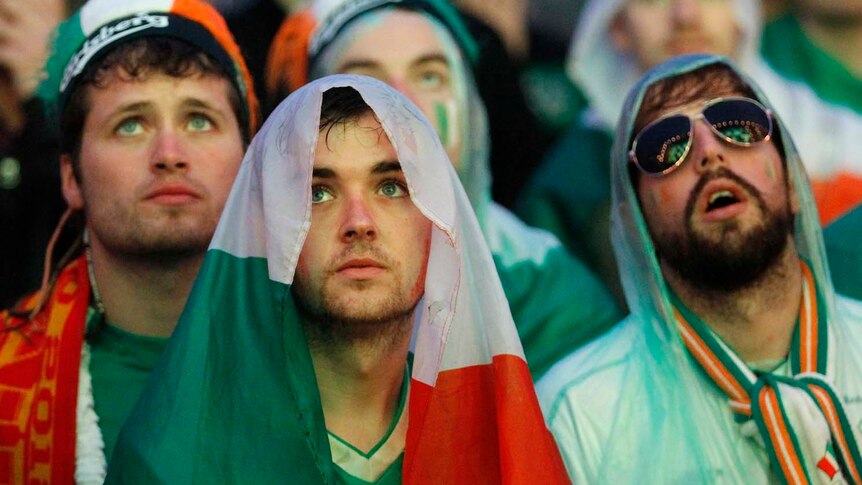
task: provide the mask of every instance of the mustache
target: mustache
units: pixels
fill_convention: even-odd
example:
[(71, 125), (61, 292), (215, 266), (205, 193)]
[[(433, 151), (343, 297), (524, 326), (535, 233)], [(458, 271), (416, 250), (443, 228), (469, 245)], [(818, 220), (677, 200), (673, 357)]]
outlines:
[(764, 205), (761, 192), (753, 185), (734, 172), (724, 167), (719, 167), (718, 169), (708, 172), (701, 176), (697, 183), (690, 193), (686, 206), (685, 212), (686, 220), (690, 220), (696, 208), (697, 202), (706, 185), (713, 180), (720, 179), (727, 179), (731, 180), (737, 184), (746, 192), (750, 195), (751, 199), (756, 201), (759, 206), (763, 209)]
[(365, 240), (360, 240), (346, 247), (342, 251), (331, 258), (328, 265), (329, 272), (333, 273), (345, 262), (350, 259), (365, 258), (373, 259), (387, 267), (392, 268), (394, 264), (391, 258), (377, 246), (370, 242)]

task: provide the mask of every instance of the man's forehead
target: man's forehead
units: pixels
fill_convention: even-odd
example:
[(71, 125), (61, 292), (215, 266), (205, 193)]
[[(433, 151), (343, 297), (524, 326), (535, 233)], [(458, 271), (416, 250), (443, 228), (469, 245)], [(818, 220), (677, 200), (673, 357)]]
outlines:
[(651, 122), (668, 114), (684, 111), (690, 108), (700, 106), (704, 103), (716, 98), (733, 96), (752, 97), (749, 87), (738, 74), (727, 68), (722, 68), (704, 77), (696, 75), (697, 71), (687, 73), (660, 80), (648, 87), (640, 105), (636, 118), (635, 128), (639, 130)]
[[(446, 60), (444, 53), (444, 43), (440, 36), (447, 33), (435, 25), (430, 17), (421, 12), (402, 9), (385, 9), (370, 12), (355, 20), (353, 25), (340, 34), (338, 39), (342, 45), (341, 64), (355, 58), (384, 60), (397, 59), (414, 62), (418, 59), (435, 56), (439, 56)], [(394, 44), (389, 40), (399, 32), (411, 38), (409, 44)], [(373, 50), (364, 49), (368, 43), (380, 47)]]
[[(315, 169), (326, 168), (332, 171), (359, 169), (373, 174), (380, 170), (375, 169), (378, 162), (385, 161), (389, 162), (393, 161), (397, 162), (397, 155), (391, 143), (387, 134), (373, 112), (369, 111), (360, 116), (335, 123), (326, 127), (319, 132), (318, 139), (318, 144), (313, 165)], [(396, 167), (400, 172), (400, 164)]]
[(144, 103), (185, 107), (198, 107), (221, 108), (229, 107), (231, 84), (224, 77), (212, 74), (196, 74), (180, 77), (172, 76), (158, 72), (154, 72), (142, 77), (133, 77), (116, 75), (105, 79), (97, 85), (86, 85), (82, 87), (87, 90), (88, 97), (92, 97), (96, 92), (101, 104), (107, 102), (113, 105), (128, 105)]
[(747, 94), (737, 90), (730, 89), (726, 90), (716, 90), (712, 92), (698, 94), (693, 97), (684, 97), (670, 100), (662, 106), (656, 113), (655, 119), (671, 114), (679, 113), (693, 115), (699, 112), (703, 105), (717, 98), (732, 97), (747, 97)]

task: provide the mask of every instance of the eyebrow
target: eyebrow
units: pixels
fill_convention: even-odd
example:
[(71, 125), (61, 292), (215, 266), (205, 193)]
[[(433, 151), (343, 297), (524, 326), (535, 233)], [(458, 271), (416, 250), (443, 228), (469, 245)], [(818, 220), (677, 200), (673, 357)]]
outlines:
[[(372, 59), (359, 58), (354, 60), (349, 61), (342, 65), (338, 69), (339, 72), (355, 69), (368, 69), (380, 67), (381, 63)], [(439, 52), (436, 52), (423, 55), (411, 62), (411, 66), (419, 65), (429, 62), (440, 62), (447, 65), (450, 64), (444, 54)]]
[(110, 115), (113, 116), (124, 115), (128, 113), (135, 113), (145, 111), (152, 108), (152, 103), (145, 101), (137, 102), (122, 106)]
[(213, 110), (214, 109), (211, 104), (196, 98), (184, 98), (182, 101), (181, 106), (185, 108), (197, 108), (209, 110)]
[[(370, 173), (376, 175), (385, 174), (395, 172), (403, 172), (400, 162), (396, 160), (386, 160), (377, 163), (372, 168)], [(312, 171), (312, 178), (333, 179), (337, 177), (335, 171), (329, 168), (314, 168)]]
[[(153, 103), (149, 101), (139, 101), (123, 106), (112, 114), (112, 116), (122, 116), (131, 113), (141, 113), (153, 109)], [(184, 98), (181, 103), (181, 106), (186, 109), (193, 108), (201, 109), (211, 111), (217, 111), (213, 106), (206, 102), (196, 98)]]
[(392, 160), (390, 161), (383, 161), (378, 163), (372, 168), (371, 173), (374, 174), (384, 174), (394, 172), (403, 172), (400, 162), (396, 160)]

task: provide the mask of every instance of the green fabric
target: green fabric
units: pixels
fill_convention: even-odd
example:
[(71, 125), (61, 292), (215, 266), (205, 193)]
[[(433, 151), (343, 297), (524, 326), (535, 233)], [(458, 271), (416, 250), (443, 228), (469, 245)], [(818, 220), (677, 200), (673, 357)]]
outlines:
[(588, 126), (584, 121), (591, 113), (586, 109), (578, 117), (555, 147), (546, 157), (525, 187), (516, 204), (516, 212), (527, 224), (547, 230), (559, 238), (563, 245), (600, 277), (603, 283), (622, 300), (622, 292), (610, 243), (609, 211), (610, 205), (610, 165), (609, 160), (612, 142), (611, 134), (604, 130)]
[[(104, 450), (106, 461), (110, 462), (115, 444), (121, 428), (131, 412), (157, 362), (168, 342), (168, 338), (148, 337), (129, 333), (107, 322), (95, 335), (88, 339), (90, 347), (90, 366), (95, 412), (99, 419), (99, 425), (105, 446)], [(100, 318), (99, 313), (93, 312), (88, 320), (88, 328)]]
[[(315, 374), (289, 286), (270, 281), (265, 258), (238, 258), (214, 249), (209, 250), (183, 314), (152, 379), (121, 433), (106, 483), (248, 483), (248, 477), (255, 477), (257, 483), (333, 483), (335, 479)], [(279, 433), (235, 432), (242, 429), (254, 430), (271, 429)], [(224, 332), (223, 322), (239, 322)]]
[(520, 77), (520, 83), (525, 96), (528, 101), (530, 109), (542, 126), (543, 130), (558, 135), (562, 134), (574, 120), (578, 114), (587, 104), (585, 96), (572, 82), (569, 78), (561, 62), (536, 61), (530, 63), (523, 68)]
[(859, 245), (862, 240), (862, 207), (858, 207), (824, 228), (824, 238), (833, 284), (837, 292), (858, 299), (862, 299), (862, 250)]
[(855, 76), (836, 59), (813, 43), (806, 35), (797, 19), (791, 14), (785, 14), (772, 21), (765, 26), (762, 36), (761, 52), (769, 65), (782, 75), (790, 79), (802, 82), (811, 87), (819, 97), (827, 101), (849, 107), (858, 112), (862, 112), (862, 79)]
[(335, 467), (336, 483), (347, 485), (400, 485), (402, 482), (401, 476), (403, 460), (403, 453), (387, 470), (379, 479), (373, 482), (368, 482), (357, 478), (349, 474), (337, 466)]

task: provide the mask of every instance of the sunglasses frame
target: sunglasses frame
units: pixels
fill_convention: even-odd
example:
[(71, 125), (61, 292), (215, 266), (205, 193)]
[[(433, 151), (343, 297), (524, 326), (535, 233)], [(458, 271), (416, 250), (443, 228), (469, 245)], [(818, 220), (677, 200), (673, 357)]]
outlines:
[[(773, 111), (754, 99), (743, 96), (729, 96), (714, 98), (704, 102), (696, 116), (685, 115), (679, 111), (669, 113), (649, 123), (641, 129), (635, 137), (628, 155), (630, 161), (634, 163), (641, 172), (649, 176), (658, 177), (666, 175), (680, 166), (686, 159), (693, 144), (694, 134), (694, 125), (699, 119), (704, 119), (712, 132), (718, 139), (735, 146), (750, 147), (771, 140), (774, 128)], [(678, 116), (686, 117), (689, 121), (689, 137), (682, 155), (679, 160), (661, 172), (650, 172), (642, 167), (636, 156), (637, 144), (642, 134), (647, 130), (669, 118)], [(716, 129), (710, 121), (704, 116), (703, 112), (716, 104), (727, 101), (743, 101), (754, 105), (763, 111), (768, 121), (768, 128), (766, 136), (761, 140), (753, 142), (740, 142), (726, 136)]]

